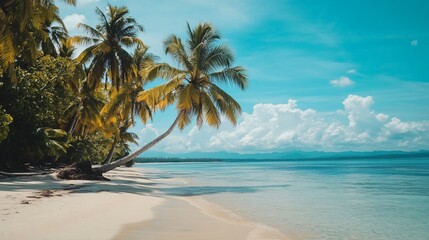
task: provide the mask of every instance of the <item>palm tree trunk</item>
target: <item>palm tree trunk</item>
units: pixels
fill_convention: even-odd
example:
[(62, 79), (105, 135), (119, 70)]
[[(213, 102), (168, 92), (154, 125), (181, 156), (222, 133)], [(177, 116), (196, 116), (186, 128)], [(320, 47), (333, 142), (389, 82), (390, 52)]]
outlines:
[(76, 113), (72, 123), (69, 130), (69, 134), (72, 135), (73, 135), (73, 133), (77, 124), (78, 118), (78, 113)]
[(80, 101), (80, 102), (78, 106), (71, 126), (69, 132), (70, 135), (73, 136), (73, 134), (78, 124), (79, 120), (79, 112), (83, 105), (83, 101)]
[(178, 123), (180, 118), (181, 118), (184, 113), (185, 112), (181, 111), (176, 118), (172, 125), (168, 128), (166, 132), (156, 138), (144, 146), (130, 154), (111, 163), (95, 166), (92, 167), (93, 171), (97, 172), (98, 173), (104, 173), (112, 170), (119, 166), (123, 165), (132, 160), (155, 145), (166, 137), (171, 133)]
[(114, 138), (114, 143), (113, 141), (110, 151), (109, 149), (109, 153), (107, 157), (103, 163), (102, 162), (103, 166), (105, 164), (111, 163), (111, 162), (114, 152), (116, 146), (118, 141), (118, 137), (116, 135)]

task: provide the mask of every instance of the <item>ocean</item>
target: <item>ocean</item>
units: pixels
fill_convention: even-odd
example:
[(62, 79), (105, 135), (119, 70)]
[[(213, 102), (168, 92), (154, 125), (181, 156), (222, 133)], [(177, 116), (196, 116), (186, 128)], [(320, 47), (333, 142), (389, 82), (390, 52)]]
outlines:
[(424, 158), (410, 159), (303, 160), (265, 161), (227, 160), (218, 162), (180, 163), (164, 163), (136, 164), (151, 178), (176, 178), (184, 181), (163, 189), (163, 193), (174, 196), (200, 196), (254, 222), (260, 223), (274, 227), (293, 239), (324, 240), (346, 240), (350, 239), (369, 240), (429, 240), (429, 158)]

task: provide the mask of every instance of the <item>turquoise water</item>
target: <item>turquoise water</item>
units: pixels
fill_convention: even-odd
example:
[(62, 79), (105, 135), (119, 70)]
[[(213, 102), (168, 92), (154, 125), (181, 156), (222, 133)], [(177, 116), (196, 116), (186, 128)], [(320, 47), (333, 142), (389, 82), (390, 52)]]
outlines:
[(165, 194), (183, 196), (200, 196), (222, 205), (236, 213), (253, 221), (263, 223), (277, 228), (286, 234), (296, 239), (325, 240), (365, 239), (370, 240), (393, 240), (397, 239), (424, 240), (429, 239), (429, 159), (386, 159), (366, 160), (272, 161), (260, 162), (250, 161), (193, 163), (137, 164), (146, 170), (151, 178), (185, 178), (189, 183), (171, 186), (162, 190)]

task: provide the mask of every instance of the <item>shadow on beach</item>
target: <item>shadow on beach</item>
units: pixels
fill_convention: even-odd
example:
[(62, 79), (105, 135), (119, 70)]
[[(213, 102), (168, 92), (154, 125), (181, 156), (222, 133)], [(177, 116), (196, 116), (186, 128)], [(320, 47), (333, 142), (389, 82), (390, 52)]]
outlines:
[(72, 193), (78, 193), (80, 194), (98, 192), (127, 193), (142, 194), (146, 195), (155, 192), (162, 195), (173, 196), (198, 196), (222, 193), (252, 193), (264, 190), (268, 188), (282, 188), (289, 187), (289, 185), (269, 185), (247, 186), (177, 186), (178, 182), (159, 182), (159, 176), (148, 177), (138, 172), (129, 171), (128, 169), (119, 169), (105, 175), (113, 180), (109, 182), (105, 181), (66, 180), (59, 180), (52, 175), (46, 175), (26, 177), (17, 177), (0, 180), (0, 191), (18, 191), (29, 190), (33, 191), (60, 190), (68, 190)]
[(23, 177), (13, 177), (0, 179), (0, 191), (23, 191), (28, 190), (38, 192), (38, 191), (55, 190), (67, 190), (73, 193), (89, 193), (107, 191), (105, 192), (122, 193), (147, 194), (152, 192), (153, 190), (152, 186), (156, 185), (156, 183), (148, 181), (149, 180), (138, 172), (129, 171), (128, 169), (119, 169), (105, 175), (106, 177), (114, 179), (113, 181), (101, 181), (79, 180), (58, 180), (54, 174), (50, 175), (43, 175)]

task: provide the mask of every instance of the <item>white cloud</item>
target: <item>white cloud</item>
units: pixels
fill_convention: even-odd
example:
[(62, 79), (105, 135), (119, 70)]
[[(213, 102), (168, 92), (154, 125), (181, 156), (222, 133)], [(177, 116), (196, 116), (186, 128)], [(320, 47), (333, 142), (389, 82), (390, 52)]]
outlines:
[(410, 45), (414, 47), (418, 45), (418, 40), (412, 40), (410, 44)]
[(68, 31), (77, 29), (77, 25), (86, 21), (87, 20), (85, 16), (83, 15), (78, 14), (76, 13), (71, 14), (73, 15), (69, 15), (64, 18), (63, 21)]
[[(325, 113), (320, 113), (312, 109), (302, 109), (298, 107), (296, 100), (291, 99), (285, 104), (256, 104), (251, 113), (244, 113), (238, 125), (234, 127), (229, 124), (224, 124), (219, 130), (206, 127), (200, 129), (193, 127), (190, 131), (184, 132), (176, 131), (155, 147), (155, 150), (170, 153), (200, 151), (204, 152), (221, 151), (248, 153), (297, 150), (306, 151), (361, 151), (384, 150), (414, 150), (427, 149), (429, 141), (429, 121), (413, 122), (404, 122), (396, 117), (390, 118), (387, 114), (378, 113), (370, 108), (376, 103), (371, 96), (363, 97), (355, 95), (350, 95), (343, 101), (344, 109), (331, 113), (335, 116), (329, 120), (324, 119)], [(156, 133), (153, 137), (159, 135), (151, 124), (142, 131)]]
[(99, 0), (78, 0), (77, 2), (77, 6), (83, 6), (88, 4), (95, 3), (99, 2)]
[(330, 84), (336, 87), (345, 87), (350, 86), (354, 84), (354, 80), (353, 82), (349, 77), (343, 76), (342, 76), (338, 79), (332, 80), (331, 79)]
[(351, 69), (349, 70), (345, 73), (351, 74), (355, 74), (357, 72), (356, 69)]

